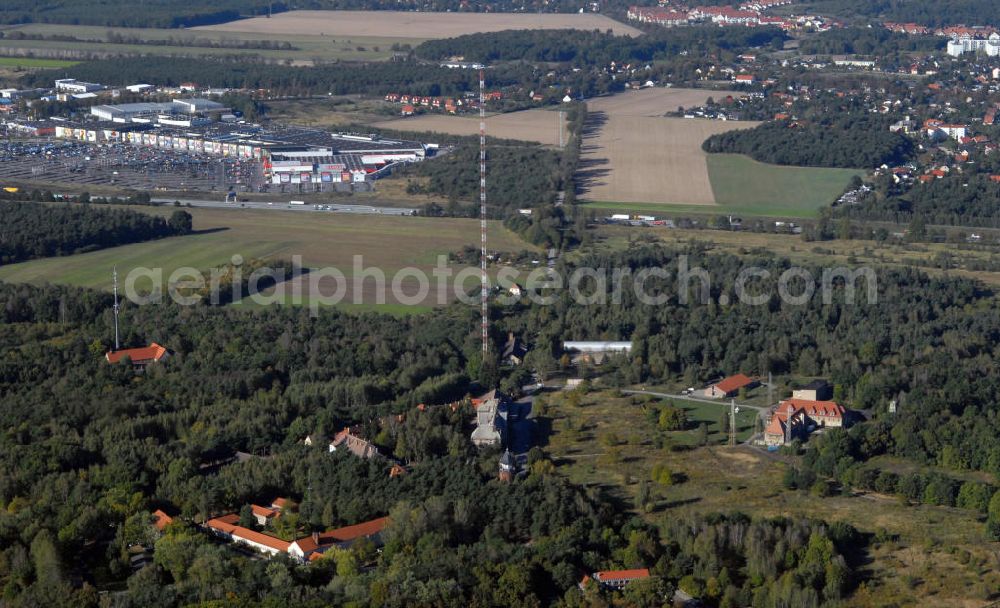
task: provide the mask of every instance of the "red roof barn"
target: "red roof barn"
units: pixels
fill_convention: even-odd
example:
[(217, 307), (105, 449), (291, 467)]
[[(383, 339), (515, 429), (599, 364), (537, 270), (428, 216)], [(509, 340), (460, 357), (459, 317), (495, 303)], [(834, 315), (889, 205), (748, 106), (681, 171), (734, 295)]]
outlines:
[(725, 398), (735, 396), (741, 388), (752, 388), (756, 386), (757, 382), (743, 374), (736, 374), (711, 385), (705, 389), (704, 396), (711, 398)]

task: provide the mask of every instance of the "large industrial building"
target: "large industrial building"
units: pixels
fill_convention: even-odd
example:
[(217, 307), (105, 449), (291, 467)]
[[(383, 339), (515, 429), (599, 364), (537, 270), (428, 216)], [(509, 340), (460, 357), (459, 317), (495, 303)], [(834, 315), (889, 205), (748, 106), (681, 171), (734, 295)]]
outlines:
[(227, 107), (220, 103), (206, 99), (196, 98), (176, 99), (169, 102), (146, 102), (109, 105), (98, 105), (91, 107), (91, 114), (100, 120), (118, 123), (141, 122), (145, 123), (160, 122), (174, 115), (183, 115), (189, 117), (197, 115), (218, 115), (228, 111)]
[(125, 143), (137, 146), (260, 162), (265, 182), (278, 185), (316, 185), (320, 191), (323, 184), (370, 181), (383, 175), (396, 163), (423, 161), (426, 148), (419, 142), (358, 135), (334, 133), (302, 127), (263, 127), (255, 125), (210, 122), (185, 126), (171, 126), (165, 120), (156, 125), (138, 122), (98, 122), (76, 123), (65, 121), (55, 126), (55, 137), (95, 143)]
[(80, 94), (89, 93), (101, 90), (105, 87), (100, 84), (79, 81), (67, 78), (55, 80), (54, 87), (57, 92), (76, 94)]

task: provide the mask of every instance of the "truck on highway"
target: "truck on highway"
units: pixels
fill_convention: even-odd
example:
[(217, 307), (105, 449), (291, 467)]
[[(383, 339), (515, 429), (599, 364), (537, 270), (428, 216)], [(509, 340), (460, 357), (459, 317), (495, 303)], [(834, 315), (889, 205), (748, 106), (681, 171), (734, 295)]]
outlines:
[(291, 200), (293, 201), (289, 201), (289, 205), (303, 205), (306, 203), (303, 201)]

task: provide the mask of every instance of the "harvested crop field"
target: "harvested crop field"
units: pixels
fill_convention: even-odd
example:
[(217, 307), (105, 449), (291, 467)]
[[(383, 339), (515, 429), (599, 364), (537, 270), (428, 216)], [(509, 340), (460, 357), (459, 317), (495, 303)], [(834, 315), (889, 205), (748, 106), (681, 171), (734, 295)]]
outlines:
[(224, 24), (191, 28), (197, 30), (270, 34), (301, 34), (306, 35), (387, 37), (398, 38), (448, 38), (468, 34), (516, 29), (525, 30), (571, 29), (611, 31), (620, 35), (640, 35), (641, 31), (602, 15), (590, 14), (530, 14), (498, 13), (486, 14), (386, 11), (315, 11), (301, 10), (281, 13), (270, 17), (259, 17), (235, 21)]
[(613, 116), (584, 138), (579, 182), (583, 191), (581, 199), (592, 201), (641, 203), (670, 203), (694, 205), (716, 205), (708, 170), (707, 156), (701, 149), (702, 142), (711, 135), (737, 128), (749, 128), (756, 124), (674, 118), (659, 118), (640, 116)]
[(749, 128), (757, 124), (662, 117), (666, 113), (684, 107), (701, 105), (710, 95), (718, 99), (735, 92), (694, 89), (652, 88), (588, 100), (588, 123), (583, 142), (580, 175), (581, 199), (591, 201), (635, 203), (665, 203), (695, 205), (716, 205), (708, 169), (706, 155), (701, 148), (702, 142), (711, 135), (737, 128)]
[[(547, 145), (558, 145), (560, 141), (560, 128), (565, 129), (565, 121), (560, 121), (559, 111), (540, 109), (532, 109), (515, 112), (488, 116), (486, 120), (486, 134), (491, 137), (537, 142)], [(404, 131), (439, 133), (454, 135), (476, 135), (479, 131), (479, 116), (472, 117), (437, 114), (425, 114), (425, 115), (378, 122), (371, 125), (380, 128)]]

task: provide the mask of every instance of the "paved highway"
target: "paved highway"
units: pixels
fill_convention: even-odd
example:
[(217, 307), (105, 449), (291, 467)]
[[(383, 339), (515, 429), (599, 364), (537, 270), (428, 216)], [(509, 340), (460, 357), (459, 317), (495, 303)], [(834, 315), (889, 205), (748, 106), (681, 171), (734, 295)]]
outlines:
[(340, 213), (370, 215), (382, 215), (407, 216), (416, 214), (416, 209), (395, 207), (379, 207), (367, 205), (361, 205), (334, 203), (290, 205), (288, 200), (268, 202), (256, 201), (229, 203), (218, 200), (177, 199), (153, 198), (152, 201), (158, 203), (172, 203), (178, 200), (181, 204), (193, 207), (224, 208), (237, 210), (242, 209), (263, 209), (281, 211), (288, 211), (322, 213)]

